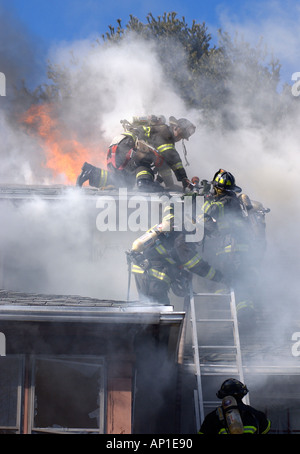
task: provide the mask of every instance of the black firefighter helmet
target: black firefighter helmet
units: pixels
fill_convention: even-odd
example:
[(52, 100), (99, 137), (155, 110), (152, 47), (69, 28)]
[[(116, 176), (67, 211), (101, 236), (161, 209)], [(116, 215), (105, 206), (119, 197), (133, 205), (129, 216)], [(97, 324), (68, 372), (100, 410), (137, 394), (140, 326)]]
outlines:
[(245, 384), (244, 384), (238, 380), (233, 378), (229, 378), (223, 382), (219, 390), (216, 394), (216, 396), (220, 399), (222, 399), (227, 396), (233, 396), (234, 398), (241, 399), (249, 392)]
[(235, 181), (235, 177), (229, 172), (223, 169), (219, 169), (215, 174), (212, 181), (211, 180), (212, 186), (222, 190), (227, 191), (241, 192), (243, 190), (238, 186), (236, 185)]

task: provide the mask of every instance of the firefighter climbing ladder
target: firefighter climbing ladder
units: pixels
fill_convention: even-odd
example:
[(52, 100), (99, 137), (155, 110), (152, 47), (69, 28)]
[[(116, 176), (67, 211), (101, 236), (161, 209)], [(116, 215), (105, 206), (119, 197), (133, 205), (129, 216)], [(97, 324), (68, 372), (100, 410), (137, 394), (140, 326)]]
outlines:
[[(194, 393), (195, 409), (197, 430), (205, 418), (204, 407), (215, 407), (219, 405), (220, 401), (206, 401), (203, 397), (202, 380), (205, 375), (221, 375), (227, 378), (231, 377), (235, 377), (242, 382), (244, 382), (242, 359), (234, 291), (231, 289), (229, 293), (195, 293), (191, 282), (189, 293), (189, 303), (191, 327), (191, 336), (193, 352), (193, 357), (196, 379), (196, 389)], [(210, 325), (215, 327), (213, 330), (216, 335), (220, 334), (219, 327), (227, 324), (227, 330), (231, 331), (230, 341), (231, 345), (226, 344), (221, 336), (219, 345), (199, 345), (199, 334), (201, 334), (201, 324), (206, 327), (203, 331), (208, 330)], [(198, 315), (203, 313), (202, 307), (204, 299), (208, 302), (207, 306), (214, 309), (216, 300), (221, 301), (221, 307), (227, 306), (227, 311), (221, 310), (226, 313), (226, 317), (216, 317), (220, 311), (215, 310), (214, 316), (198, 317)], [(204, 351), (209, 352), (207, 356), (219, 355), (221, 359), (229, 355), (231, 359), (226, 361), (221, 364), (210, 363), (202, 360)], [(245, 404), (249, 404), (248, 394), (244, 399)], [(206, 314), (210, 312), (206, 308)]]

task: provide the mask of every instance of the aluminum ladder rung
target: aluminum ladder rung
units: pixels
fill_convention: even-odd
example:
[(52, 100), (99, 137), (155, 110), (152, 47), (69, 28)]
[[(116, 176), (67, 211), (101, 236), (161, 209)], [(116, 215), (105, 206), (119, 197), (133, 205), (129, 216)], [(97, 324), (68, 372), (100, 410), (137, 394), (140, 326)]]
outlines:
[(211, 323), (216, 322), (232, 322), (233, 324), (234, 320), (232, 319), (197, 319), (196, 322), (213, 322)]
[(202, 374), (211, 375), (223, 375), (226, 369), (226, 373), (228, 370), (232, 371), (236, 371), (238, 374), (238, 370), (235, 365), (221, 364), (215, 365), (217, 364), (200, 363), (200, 364), (203, 369)]
[(202, 348), (215, 349), (236, 349), (239, 348), (235, 345), (231, 346), (230, 344), (230, 346), (226, 346), (222, 345), (223, 346), (217, 345), (199, 345), (198, 349), (199, 348), (204, 349)]
[(204, 406), (209, 407), (215, 407), (220, 405), (220, 401), (203, 401)]
[(206, 297), (219, 297), (224, 296), (229, 297), (231, 296), (230, 293), (194, 293), (193, 291), (193, 296)]

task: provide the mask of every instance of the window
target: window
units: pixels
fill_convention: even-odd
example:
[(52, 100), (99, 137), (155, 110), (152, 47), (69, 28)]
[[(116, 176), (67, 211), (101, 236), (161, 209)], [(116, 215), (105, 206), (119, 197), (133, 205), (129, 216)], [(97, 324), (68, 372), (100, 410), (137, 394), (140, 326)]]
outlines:
[(100, 358), (62, 358), (38, 357), (33, 358), (31, 401), (30, 424), (29, 432), (34, 433), (104, 433), (105, 428), (104, 419), (104, 397), (105, 373), (104, 360)]
[(14, 355), (10, 355), (12, 356), (0, 357), (0, 433), (20, 433), (21, 415), (21, 403), (22, 385), (24, 366), (24, 362), (21, 356)]

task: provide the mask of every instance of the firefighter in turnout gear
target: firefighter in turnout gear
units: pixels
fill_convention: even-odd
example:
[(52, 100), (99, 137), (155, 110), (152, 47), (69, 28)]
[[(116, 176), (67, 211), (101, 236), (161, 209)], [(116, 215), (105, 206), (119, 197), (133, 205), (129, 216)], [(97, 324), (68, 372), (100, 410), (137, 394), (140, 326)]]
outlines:
[[(143, 125), (130, 127), (129, 129), (134, 131), (138, 138), (155, 149), (162, 159), (162, 163), (156, 169), (158, 172), (160, 180), (163, 181), (166, 187), (172, 188), (174, 184), (173, 179), (173, 172), (177, 181), (181, 182), (183, 189), (187, 188), (191, 183), (188, 178), (179, 154), (174, 145), (181, 140), (189, 140), (189, 137), (195, 132), (196, 128), (190, 121), (184, 118), (177, 119), (172, 116), (169, 119), (169, 125), (165, 124)], [(152, 184), (154, 176), (149, 166), (147, 171), (136, 174), (138, 188), (148, 191), (148, 187)]]
[(206, 416), (202, 424), (198, 433), (210, 435), (225, 434), (266, 434), (270, 431), (271, 423), (263, 412), (243, 403), (242, 400), (249, 392), (246, 386), (241, 382), (233, 378), (230, 378), (224, 381), (216, 395), (220, 399), (222, 399), (222, 405), (218, 407)]
[(127, 251), (128, 258), (132, 264), (131, 270), (135, 277), (136, 285), (140, 299), (170, 305), (168, 294), (171, 288), (177, 296), (183, 297), (187, 294), (188, 288), (189, 273), (194, 273), (213, 281), (218, 282), (222, 281), (222, 274), (217, 270), (210, 266), (199, 254), (196, 249), (195, 243), (191, 242), (186, 242), (184, 231), (175, 229), (174, 216), (174, 209), (172, 205), (164, 207), (164, 216), (161, 224), (157, 224), (134, 242), (130, 251)]
[(130, 189), (135, 185), (135, 173), (138, 166), (136, 162), (135, 157), (137, 151), (136, 144), (136, 138), (131, 132), (125, 132), (120, 135), (115, 137), (112, 141), (108, 149), (107, 158), (107, 170), (96, 167), (86, 162), (83, 165), (81, 173), (77, 179), (76, 185), (81, 187), (85, 181), (89, 181), (89, 185), (97, 188), (122, 187), (126, 187)]
[(89, 185), (97, 188), (114, 187), (123, 187), (132, 188), (135, 184), (139, 190), (149, 192), (157, 192), (165, 190), (159, 183), (163, 183), (169, 189), (174, 189), (172, 170), (178, 181), (182, 182), (183, 188), (188, 187), (190, 183), (188, 179), (179, 155), (175, 148), (175, 142), (188, 138), (195, 132), (195, 127), (192, 123), (185, 119), (176, 120), (175, 117), (170, 117), (170, 126), (166, 125), (164, 116), (152, 116), (146, 117), (144, 122), (135, 120), (131, 123), (125, 120), (121, 121), (125, 131), (120, 135), (115, 137), (109, 147), (107, 157), (107, 170), (96, 167), (86, 162), (83, 166), (81, 173), (77, 179), (76, 185), (81, 187), (85, 181), (89, 181)]
[(241, 188), (236, 185), (234, 176), (225, 170), (221, 169), (216, 172), (211, 183), (211, 192), (205, 196), (205, 202), (203, 206), (204, 216), (204, 237), (202, 245), (203, 249), (208, 253), (208, 257), (213, 257), (212, 265), (215, 261), (227, 280), (227, 285), (233, 287), (235, 293), (238, 319), (240, 326), (249, 327), (255, 323), (255, 313), (254, 304), (257, 275), (257, 262), (255, 254), (252, 253), (251, 235), (251, 229), (248, 220), (245, 216), (238, 194), (241, 193)]

